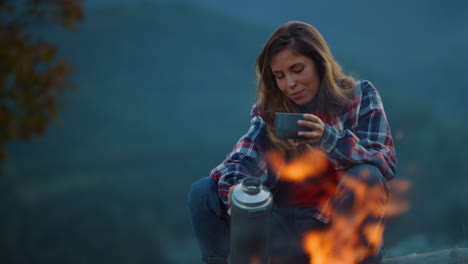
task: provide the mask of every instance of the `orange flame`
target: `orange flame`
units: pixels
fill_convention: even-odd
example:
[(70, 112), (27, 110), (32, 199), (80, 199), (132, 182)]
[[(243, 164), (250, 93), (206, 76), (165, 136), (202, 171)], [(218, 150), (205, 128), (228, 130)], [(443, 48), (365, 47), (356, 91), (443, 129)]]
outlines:
[[(346, 214), (334, 211), (332, 221), (329, 228), (324, 231), (318, 232), (309, 232), (304, 238), (303, 248), (311, 257), (311, 264), (354, 264), (375, 253), (380, 247), (383, 241), (384, 225), (380, 222), (369, 222), (368, 219), (381, 219), (385, 211), (386, 217), (398, 215), (409, 208), (408, 203), (402, 199), (397, 197), (391, 198), (386, 206), (385, 201), (385, 195), (380, 186), (370, 186), (353, 178), (343, 178), (342, 181), (345, 187), (351, 189), (355, 195), (355, 199), (352, 210), (352, 213)], [(395, 182), (395, 185), (405, 189), (409, 187), (408, 182), (400, 180)]]
[[(369, 172), (365, 170), (358, 178), (342, 177), (340, 183), (340, 188), (345, 188), (352, 191), (354, 195), (354, 202), (350, 212), (346, 213), (339, 212), (332, 207), (332, 220), (328, 229), (317, 231), (312, 231), (305, 234), (303, 242), (304, 251), (310, 255), (310, 264), (357, 264), (366, 257), (376, 253), (383, 241), (384, 226), (380, 220), (385, 212), (385, 217), (393, 217), (409, 209), (408, 203), (400, 196), (410, 188), (409, 182), (402, 180), (393, 180), (391, 184), (392, 193), (389, 200), (379, 184), (370, 186), (360, 179), (364, 179), (369, 176)], [(314, 149), (295, 159), (290, 162), (286, 163), (283, 155), (279, 151), (267, 153), (269, 164), (273, 171), (283, 179), (287, 181), (302, 181), (308, 178), (321, 176), (327, 169), (329, 162), (325, 154), (319, 150)]]
[(410, 182), (403, 180), (393, 180), (390, 184), (391, 195), (390, 195), (388, 204), (387, 204), (385, 213), (386, 217), (394, 217), (408, 210), (409, 208), (409, 203), (403, 199), (403, 195), (408, 191), (411, 185)]
[(325, 172), (327, 168), (329, 163), (328, 159), (325, 154), (321, 151), (317, 149), (312, 149), (303, 155), (285, 164), (285, 157), (281, 152), (277, 151), (272, 151), (268, 153), (268, 158), (271, 167), (276, 174), (281, 176), (282, 179), (289, 181), (302, 181), (309, 177), (316, 177)]

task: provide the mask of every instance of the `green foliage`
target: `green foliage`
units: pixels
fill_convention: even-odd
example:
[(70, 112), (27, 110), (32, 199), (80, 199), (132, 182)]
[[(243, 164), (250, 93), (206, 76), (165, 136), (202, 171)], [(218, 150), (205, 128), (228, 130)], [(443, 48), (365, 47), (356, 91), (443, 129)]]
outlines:
[(42, 135), (47, 125), (57, 114), (57, 107), (59, 96), (67, 90), (75, 87), (68, 82), (68, 77), (73, 70), (72, 66), (64, 60), (57, 58), (57, 49), (54, 45), (44, 41), (34, 29), (35, 26), (53, 24), (58, 25), (66, 29), (72, 30), (76, 28), (76, 22), (84, 18), (81, 0), (39, 0), (17, 1), (1, 0), (0, 5), (0, 162), (6, 158), (5, 145), (9, 141), (18, 139), (23, 140), (28, 140)]

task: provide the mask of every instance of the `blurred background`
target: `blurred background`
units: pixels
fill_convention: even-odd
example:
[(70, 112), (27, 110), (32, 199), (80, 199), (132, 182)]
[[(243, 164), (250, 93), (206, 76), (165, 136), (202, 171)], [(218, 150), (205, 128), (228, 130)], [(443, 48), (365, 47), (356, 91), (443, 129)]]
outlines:
[(256, 82), (254, 72), (255, 59), (269, 36), (282, 23), (293, 20), (308, 22), (319, 29), (346, 72), (360, 79), (370, 80), (380, 91), (396, 144), (398, 159), (398, 177), (413, 183), (407, 198), (412, 206), (407, 213), (388, 221), (385, 236), (387, 257), (468, 246), (468, 155), (466, 151), (468, 79), (464, 77), (468, 69), (468, 2), (462, 0), (326, 1), (239, 0), (235, 1), (195, 0), (89, 0), (84, 3), (84, 19), (73, 32), (50, 27), (40, 28), (41, 33), (58, 48), (58, 54), (75, 67), (71, 80), (78, 88), (60, 98), (58, 118), (49, 124), (43, 136), (29, 141), (14, 140), (7, 144), (8, 159), (2, 163), (0, 222), (0, 263), (198, 263), (198, 248), (189, 223), (186, 200), (191, 183), (206, 175), (222, 161), (238, 139), (249, 127), (251, 106), (255, 100)]

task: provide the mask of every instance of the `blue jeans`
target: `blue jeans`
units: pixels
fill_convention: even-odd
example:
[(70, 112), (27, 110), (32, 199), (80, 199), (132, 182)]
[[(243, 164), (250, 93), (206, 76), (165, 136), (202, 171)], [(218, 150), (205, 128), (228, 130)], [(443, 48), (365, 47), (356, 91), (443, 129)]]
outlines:
[[(227, 263), (229, 254), (229, 230), (230, 222), (226, 207), (219, 198), (217, 182), (211, 178), (207, 177), (199, 180), (192, 185), (189, 193), (188, 202), (191, 224), (201, 252), (201, 261), (205, 263)], [(290, 207), (274, 208), (272, 212), (270, 221), (271, 227), (271, 238), (270, 245), (271, 263), (287, 263), (306, 264), (310, 263), (308, 255), (302, 251), (302, 237), (306, 231), (325, 229), (329, 225), (313, 217), (316, 209), (312, 208)], [(378, 169), (371, 165), (364, 164), (351, 167), (341, 178), (352, 177), (364, 182), (370, 186), (380, 185), (382, 190), (382, 203), (386, 203), (388, 196), (388, 186), (384, 178)], [(349, 209), (353, 203), (354, 193), (343, 187), (340, 181), (334, 199), (334, 206), (342, 210)], [(373, 255), (363, 260), (360, 264), (377, 264), (382, 260), (382, 251), (381, 249)], [(369, 172), (367, 177), (359, 177), (365, 169)], [(383, 218), (372, 220), (382, 222)]]

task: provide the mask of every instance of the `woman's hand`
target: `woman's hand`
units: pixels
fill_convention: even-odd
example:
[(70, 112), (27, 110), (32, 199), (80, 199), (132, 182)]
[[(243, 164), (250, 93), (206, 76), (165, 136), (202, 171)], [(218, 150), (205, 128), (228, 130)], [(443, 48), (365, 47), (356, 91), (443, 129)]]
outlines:
[(300, 125), (310, 129), (312, 131), (299, 131), (297, 135), (305, 139), (300, 139), (296, 140), (296, 146), (302, 145), (305, 144), (318, 143), (321, 139), (323, 135), (325, 127), (324, 123), (323, 122), (320, 118), (315, 115), (311, 114), (304, 114), (304, 120), (299, 120), (298, 123)]
[(231, 213), (231, 209), (230, 202), (232, 193), (234, 189), (237, 185), (234, 185), (229, 188), (228, 197), (228, 202), (229, 210), (228, 208), (227, 212), (230, 217)]

